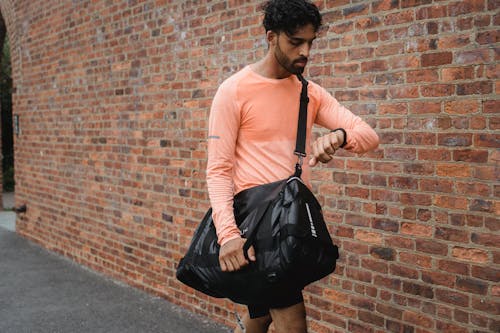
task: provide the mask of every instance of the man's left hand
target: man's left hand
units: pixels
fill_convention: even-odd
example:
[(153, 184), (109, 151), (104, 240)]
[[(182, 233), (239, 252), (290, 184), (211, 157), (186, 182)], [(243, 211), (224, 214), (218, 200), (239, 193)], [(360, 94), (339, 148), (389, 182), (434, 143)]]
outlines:
[(326, 163), (330, 161), (335, 153), (339, 148), (344, 141), (344, 135), (342, 131), (334, 131), (320, 137), (313, 143), (312, 148), (312, 157), (309, 162), (309, 164), (312, 168), (314, 166), (319, 162)]

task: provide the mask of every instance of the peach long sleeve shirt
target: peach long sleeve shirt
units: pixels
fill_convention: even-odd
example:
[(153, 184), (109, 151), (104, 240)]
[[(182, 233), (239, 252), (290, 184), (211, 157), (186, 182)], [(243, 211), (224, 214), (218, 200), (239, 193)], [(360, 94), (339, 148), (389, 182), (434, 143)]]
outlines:
[[(235, 194), (248, 188), (286, 178), (293, 174), (297, 158), (294, 154), (300, 98), (301, 84), (295, 75), (282, 79), (272, 79), (261, 76), (248, 66), (223, 82), (214, 97), (209, 118), (207, 181), (213, 219), (217, 231), (218, 241), (220, 245), (241, 235), (235, 221), (233, 209), (233, 198)], [(362, 153), (375, 149), (379, 142), (378, 136), (368, 124), (344, 107), (333, 97), (320, 86), (310, 81), (308, 87), (309, 100), (307, 122), (306, 154), (310, 153), (312, 127), (314, 123), (329, 129), (344, 128), (347, 134), (347, 143), (344, 149), (357, 153)], [(309, 185), (310, 169), (305, 159), (302, 177), (305, 183)]]

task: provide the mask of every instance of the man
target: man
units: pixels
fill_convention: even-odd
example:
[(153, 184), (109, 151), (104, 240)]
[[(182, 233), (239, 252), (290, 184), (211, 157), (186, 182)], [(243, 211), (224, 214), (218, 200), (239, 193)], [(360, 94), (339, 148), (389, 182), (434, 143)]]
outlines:
[[(313, 42), (321, 25), (321, 16), (317, 7), (308, 0), (270, 0), (263, 5), (265, 15), (263, 23), (269, 47), (264, 59), (249, 65), (223, 82), (214, 97), (209, 120), (207, 183), (220, 249), (220, 264), (223, 271), (235, 271), (248, 264), (242, 249), (244, 242), (236, 225), (233, 212), (233, 198), (236, 193), (251, 187), (287, 178), (293, 173), (297, 158), (294, 154), (301, 85), (295, 74), (302, 73), (307, 64)], [(378, 145), (378, 137), (371, 127), (340, 104), (320, 86), (310, 81), (308, 89), (309, 97), (306, 146), (310, 159), (303, 167), (303, 181), (309, 185), (310, 168), (320, 162), (326, 163), (331, 160), (336, 151), (341, 148), (357, 153), (362, 153), (375, 149)], [(248, 306), (248, 314), (243, 317), (243, 326), (247, 333), (265, 333), (272, 321), (278, 333), (303, 333), (307, 331), (305, 309), (301, 290), (292, 290), (286, 295), (264, 306)], [(310, 139), (313, 122), (332, 131), (311, 143)], [(250, 260), (256, 261), (253, 248), (248, 252)], [(240, 333), (243, 329), (237, 328), (235, 332)]]

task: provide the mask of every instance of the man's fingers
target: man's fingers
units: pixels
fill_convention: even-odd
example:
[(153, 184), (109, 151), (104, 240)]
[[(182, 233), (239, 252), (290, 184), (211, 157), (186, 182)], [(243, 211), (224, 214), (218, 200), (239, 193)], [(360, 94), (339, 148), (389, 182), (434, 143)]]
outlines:
[(243, 251), (241, 251), (236, 257), (237, 262), (238, 264), (238, 268), (240, 268), (248, 264), (248, 262), (245, 257)]
[(330, 133), (319, 138), (313, 143), (312, 150), (312, 154), (313, 156), (309, 162), (309, 166), (314, 166), (319, 162), (325, 163), (331, 161), (337, 149), (338, 143), (338, 138), (334, 133)]
[(220, 262), (221, 270), (224, 271), (228, 271), (230, 272), (238, 270), (244, 266), (248, 264), (248, 262), (245, 258), (242, 251), (238, 252), (240, 253), (234, 252), (227, 254), (220, 258)]
[(319, 157), (318, 157), (321, 162), (325, 163), (331, 160), (333, 157), (329, 154), (325, 152), (321, 154), (320, 153)]
[[(222, 271), (230, 271), (228, 272), (236, 271), (249, 264), (248, 260), (245, 257), (243, 249), (244, 244), (245, 240), (241, 238), (237, 238), (239, 239), (232, 240), (222, 246), (220, 250), (219, 257), (220, 266)], [(248, 256), (251, 261), (255, 261), (255, 252), (253, 247), (250, 247), (248, 251)]]
[(320, 143), (322, 150), (327, 153), (331, 153), (335, 150), (334, 149), (331, 142), (330, 141), (329, 136), (324, 136), (320, 138), (321, 142)]
[(223, 271), (227, 271), (229, 270), (226, 264), (226, 261), (224, 260), (220, 260), (220, 264), (222, 272)]
[(240, 266), (239, 260), (237, 256), (232, 256), (230, 260), (232, 269), (231, 271), (235, 271), (239, 269), (240, 269), (241, 265)]
[(248, 251), (248, 256), (251, 261), (256, 261), (255, 252), (254, 248), (252, 247), (254, 246), (251, 246)]
[(314, 153), (314, 157), (321, 162), (325, 163), (326, 162), (330, 161), (332, 158), (332, 157), (325, 149), (323, 140), (321, 140), (319, 139), (318, 143), (316, 145), (316, 149), (313, 149)]
[(329, 143), (336, 151), (342, 143), (340, 142), (336, 132), (332, 132), (325, 136), (327, 136), (328, 137)]

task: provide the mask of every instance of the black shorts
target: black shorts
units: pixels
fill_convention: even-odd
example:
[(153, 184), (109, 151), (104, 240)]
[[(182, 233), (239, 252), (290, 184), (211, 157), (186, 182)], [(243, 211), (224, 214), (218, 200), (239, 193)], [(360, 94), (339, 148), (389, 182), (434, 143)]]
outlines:
[(265, 304), (261, 304), (247, 305), (248, 309), (250, 318), (253, 319), (269, 315), (269, 309), (277, 309), (284, 308), (295, 305), (299, 303), (303, 302), (303, 298), (302, 291), (298, 290), (299, 291), (290, 292), (281, 296), (277, 298), (271, 302)]

